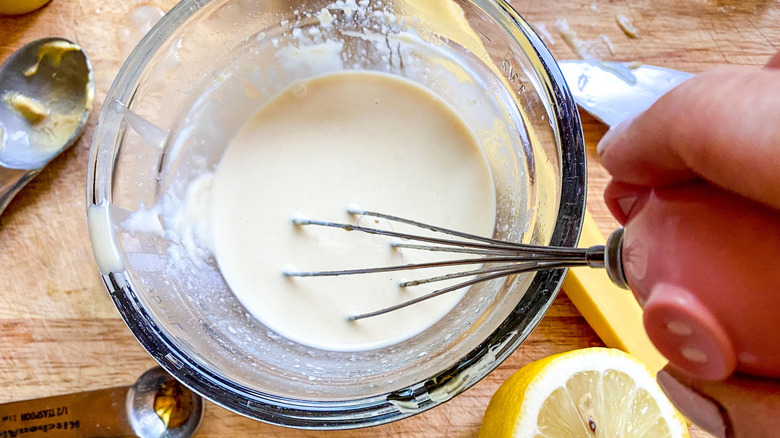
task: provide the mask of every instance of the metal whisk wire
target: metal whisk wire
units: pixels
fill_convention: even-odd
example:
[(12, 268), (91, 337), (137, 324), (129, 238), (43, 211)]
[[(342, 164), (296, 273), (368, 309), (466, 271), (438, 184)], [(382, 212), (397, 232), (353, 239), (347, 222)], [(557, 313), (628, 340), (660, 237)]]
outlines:
[(609, 278), (619, 286), (627, 288), (627, 284), (623, 273), (621, 251), (623, 228), (618, 229), (609, 237), (606, 247), (599, 245), (588, 248), (574, 248), (533, 245), (510, 242), (470, 234), (378, 212), (348, 209), (348, 214), (379, 218), (465, 239), (458, 240), (404, 233), (388, 230), (334, 222), (304, 219), (293, 219), (292, 223), (297, 226), (322, 226), (432, 244), (425, 245), (395, 242), (390, 245), (397, 248), (478, 255), (482, 257), (358, 269), (327, 271), (284, 271), (286, 277), (315, 277), (366, 274), (451, 266), (482, 264), (481, 268), (399, 283), (400, 288), (466, 277), (476, 277), (447, 287), (441, 288), (402, 303), (375, 311), (347, 317), (353, 321), (380, 315), (404, 308), (435, 297), (482, 282), (527, 272), (582, 266), (597, 268), (606, 267)]

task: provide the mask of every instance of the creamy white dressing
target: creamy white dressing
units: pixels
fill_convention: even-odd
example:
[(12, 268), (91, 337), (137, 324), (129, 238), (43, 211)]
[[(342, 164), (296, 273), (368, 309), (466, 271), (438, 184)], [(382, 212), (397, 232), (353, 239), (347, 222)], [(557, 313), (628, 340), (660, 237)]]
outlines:
[(439, 283), (402, 289), (396, 285), (402, 280), (441, 274), (442, 270), (412, 273), (394, 273), (322, 278), (285, 278), (283, 270), (331, 270), (414, 263), (452, 256), (389, 247), (389, 239), (340, 230), (293, 226), (291, 221), (295, 216), (410, 231), (398, 225), (367, 218), (351, 217), (345, 210), (354, 205), (480, 235), (492, 236), (495, 220), (495, 192), (488, 164), (477, 140), (454, 111), (431, 92), (407, 80), (384, 74), (364, 72), (341, 72), (296, 83), (268, 103), (237, 133), (218, 165), (211, 192), (214, 253), (223, 276), (242, 304), (265, 325), (290, 339), (319, 348), (338, 350), (363, 350), (399, 342), (425, 330), (450, 311), (465, 292), (454, 292), (384, 316), (349, 322), (346, 317), (396, 304), (443, 286)]

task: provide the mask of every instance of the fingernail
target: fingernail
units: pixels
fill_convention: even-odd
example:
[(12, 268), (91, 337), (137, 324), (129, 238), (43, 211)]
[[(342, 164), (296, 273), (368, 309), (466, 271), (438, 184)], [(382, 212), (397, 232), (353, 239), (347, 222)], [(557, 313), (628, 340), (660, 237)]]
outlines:
[(728, 434), (727, 419), (725, 411), (721, 407), (721, 406), (708, 397), (699, 393), (683, 384), (666, 371), (662, 369), (657, 376), (657, 380), (660, 386), (672, 402), (683, 415), (704, 429), (717, 437), (723, 438), (727, 438)]
[(630, 217), (637, 215), (649, 198), (650, 190), (646, 187), (631, 185), (612, 181), (606, 188), (604, 199), (610, 211), (613, 215), (622, 225), (626, 225)]
[(628, 196), (621, 198), (615, 200), (617, 206), (622, 214), (623, 221), (626, 221), (630, 214), (638, 199), (638, 196)]
[(614, 126), (610, 128), (598, 144), (596, 150), (599, 156), (603, 156), (606, 151), (611, 148), (611, 146), (619, 141), (622, 136), (634, 121), (641, 113), (633, 115)]

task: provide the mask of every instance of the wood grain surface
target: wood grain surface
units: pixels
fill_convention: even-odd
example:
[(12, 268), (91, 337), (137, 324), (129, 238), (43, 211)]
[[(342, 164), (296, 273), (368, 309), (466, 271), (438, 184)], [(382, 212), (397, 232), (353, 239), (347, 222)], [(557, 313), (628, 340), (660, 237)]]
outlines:
[[(125, 327), (104, 289), (93, 260), (86, 227), (85, 186), (87, 159), (97, 111), (93, 113), (86, 133), (76, 145), (52, 162), (12, 203), (0, 219), (0, 403), (76, 391), (129, 384), (155, 364)], [(577, 58), (554, 31), (555, 20), (564, 19), (584, 41), (606, 35), (613, 45), (614, 55), (605, 46), (600, 48), (602, 59), (643, 62), (696, 73), (727, 64), (762, 66), (777, 49), (780, 42), (780, 2), (776, 0), (516, 0), (511, 3), (531, 24), (551, 35), (545, 40), (557, 59)], [(341, 436), (346, 437), (473, 437), (477, 433), (484, 409), (497, 387), (516, 370), (531, 361), (565, 350), (601, 345), (598, 338), (562, 293), (528, 341), (491, 375), (459, 397), (435, 409), (397, 423), (358, 431), (328, 433), (291, 430), (258, 423), (209, 404), (198, 437), (260, 436), (297, 437)], [(68, 37), (83, 46), (93, 62), (96, 78), (96, 111), (122, 62), (139, 34), (127, 25), (128, 14), (142, 6), (155, 6), (167, 11), (176, 2), (169, 0), (54, 0), (38, 12), (16, 17), (0, 17), (0, 62), (28, 41), (47, 36)], [(607, 128), (584, 114), (583, 119), (589, 161), (589, 208), (605, 233), (617, 225), (604, 206), (601, 193), (609, 177), (599, 164), (594, 147)], [(639, 38), (629, 39), (616, 24), (617, 13), (628, 15), (639, 30)], [(709, 436), (693, 427), (693, 437)]]

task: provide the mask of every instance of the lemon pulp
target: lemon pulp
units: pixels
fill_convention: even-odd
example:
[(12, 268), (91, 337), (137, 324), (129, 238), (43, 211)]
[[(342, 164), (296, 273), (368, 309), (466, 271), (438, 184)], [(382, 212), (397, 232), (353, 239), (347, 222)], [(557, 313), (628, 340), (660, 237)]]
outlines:
[(635, 358), (618, 350), (603, 348), (590, 348), (555, 355), (530, 364), (516, 373), (502, 385), (493, 397), (487, 409), (479, 437), (587, 438), (604, 437), (646, 438), (688, 437), (688, 431), (684, 421), (657, 385), (651, 370)]

